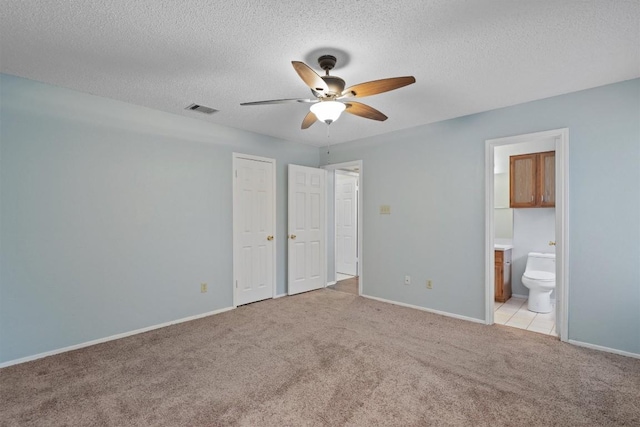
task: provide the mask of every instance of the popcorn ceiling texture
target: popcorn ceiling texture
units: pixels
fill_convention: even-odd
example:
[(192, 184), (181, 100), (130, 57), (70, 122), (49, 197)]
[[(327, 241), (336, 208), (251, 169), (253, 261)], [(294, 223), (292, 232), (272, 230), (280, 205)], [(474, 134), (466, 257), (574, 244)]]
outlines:
[[(440, 0), (392, 1), (237, 1), (227, 2), (203, 0), (50, 1), (4, 0), (0, 6), (0, 71), (85, 92), (294, 141), (323, 145), (327, 143), (326, 127), (318, 123), (303, 132), (299, 127), (309, 105), (300, 104), (241, 107), (240, 102), (312, 96), (291, 66), (290, 60), (303, 60), (319, 71), (311, 53), (324, 51), (342, 58), (333, 73), (345, 79), (348, 85), (394, 76), (415, 75), (417, 84), (361, 100), (389, 116), (389, 120), (381, 123), (347, 115), (331, 126), (331, 143), (347, 141), (638, 77), (640, 73), (640, 1), (537, 1), (533, 2)], [(210, 117), (183, 110), (193, 102), (222, 110)]]

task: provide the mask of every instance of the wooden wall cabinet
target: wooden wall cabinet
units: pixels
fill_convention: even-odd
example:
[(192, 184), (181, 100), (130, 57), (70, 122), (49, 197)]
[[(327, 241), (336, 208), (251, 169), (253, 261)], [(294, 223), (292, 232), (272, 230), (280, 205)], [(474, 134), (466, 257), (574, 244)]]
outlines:
[(505, 250), (495, 250), (495, 301), (500, 302), (505, 302), (512, 296), (511, 281), (511, 249)]
[(537, 153), (518, 155), (510, 157), (510, 208), (516, 208), (547, 207), (555, 207), (555, 151)]

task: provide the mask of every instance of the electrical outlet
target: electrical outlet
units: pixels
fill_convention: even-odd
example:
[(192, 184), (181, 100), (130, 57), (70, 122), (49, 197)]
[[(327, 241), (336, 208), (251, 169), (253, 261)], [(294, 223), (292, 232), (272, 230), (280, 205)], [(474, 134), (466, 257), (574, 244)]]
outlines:
[(427, 280), (427, 281), (426, 285), (427, 289), (431, 289), (433, 288), (432, 284), (432, 280)]
[(410, 285), (411, 281), (411, 277), (409, 276), (405, 276), (405, 280), (404, 281), (405, 285)]
[(206, 293), (207, 291), (207, 283), (201, 283), (201, 289), (200, 287), (201, 293)]

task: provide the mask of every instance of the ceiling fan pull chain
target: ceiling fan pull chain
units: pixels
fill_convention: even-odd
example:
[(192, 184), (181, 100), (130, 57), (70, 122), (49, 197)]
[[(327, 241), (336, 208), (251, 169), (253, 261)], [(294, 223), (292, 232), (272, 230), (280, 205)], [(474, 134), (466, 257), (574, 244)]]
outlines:
[(331, 164), (330, 163), (330, 126), (327, 126), (327, 165)]

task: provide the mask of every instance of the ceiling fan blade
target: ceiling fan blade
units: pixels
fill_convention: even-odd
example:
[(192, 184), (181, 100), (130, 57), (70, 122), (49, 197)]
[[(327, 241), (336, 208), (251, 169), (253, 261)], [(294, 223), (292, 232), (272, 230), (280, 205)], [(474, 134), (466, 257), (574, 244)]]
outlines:
[(380, 121), (385, 121), (388, 117), (379, 111), (365, 104), (357, 102), (345, 102), (346, 108), (345, 112), (355, 115), (369, 119)]
[(317, 121), (317, 118), (313, 112), (309, 111), (308, 113), (303, 120), (301, 127), (301, 129), (307, 129)]
[(319, 101), (316, 99), (278, 99), (276, 100), (271, 100), (251, 102), (241, 103), (240, 105), (244, 106), (251, 105), (262, 105), (273, 104), (296, 103), (314, 103)]
[(292, 61), (292, 64), (295, 70), (304, 82), (314, 91), (323, 93), (328, 91), (329, 89), (328, 85), (325, 82), (316, 72), (303, 62), (297, 61)]
[(365, 97), (389, 91), (403, 87), (416, 82), (413, 76), (390, 78), (372, 81), (359, 84), (349, 87), (342, 92), (342, 96), (347, 97)]

